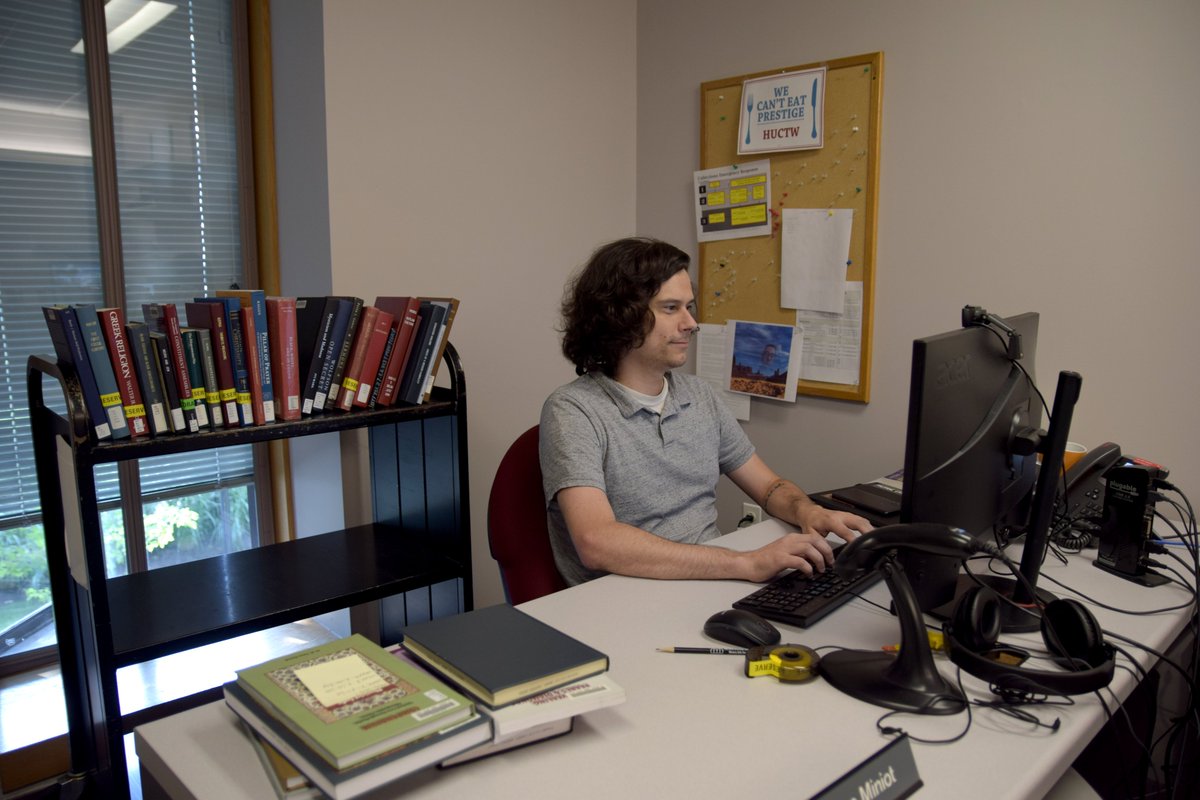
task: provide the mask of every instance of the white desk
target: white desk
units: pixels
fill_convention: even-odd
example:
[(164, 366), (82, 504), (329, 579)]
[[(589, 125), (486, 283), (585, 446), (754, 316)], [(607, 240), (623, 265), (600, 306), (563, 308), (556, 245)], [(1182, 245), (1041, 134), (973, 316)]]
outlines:
[[(628, 691), (626, 704), (584, 715), (571, 735), (449, 770), (429, 769), (386, 787), (372, 798), (495, 798), (730, 797), (746, 792), (783, 792), (786, 797), (807, 797), (822, 789), (890, 740), (876, 732), (876, 720), (887, 710), (851, 699), (820, 680), (805, 684), (785, 684), (768, 677), (745, 678), (742, 657), (660, 653), (657, 646), (710, 644), (700, 631), (705, 618), (752, 591), (753, 585), (734, 581), (657, 581), (611, 576), (522, 605), (524, 610), (608, 653), (614, 678)], [(953, 746), (912, 744), (925, 799), (973, 797), (1021, 798), (1045, 796), (1106, 720), (1095, 695), (1076, 697), (1076, 706), (1033, 709), (1046, 722), (1060, 716), (1062, 728), (1053, 735), (988, 710), (976, 710), (969, 735)], [(221, 702), (138, 727), (136, 740), (143, 770), (174, 797), (234, 800), (272, 796), (261, 766)], [(899, 639), (897, 621), (887, 613), (857, 599), (807, 630), (782, 626), (784, 642), (872, 649)], [(1188, 594), (1177, 587), (1144, 588), (1096, 569), (1085, 554), (1065, 567), (1049, 558), (1042, 573), (1119, 608), (1147, 610), (1185, 603)], [(1187, 621), (1183, 611), (1138, 618), (1093, 608), (1101, 626), (1163, 651)], [(961, 730), (967, 717), (962, 715), (893, 718), (892, 723), (921, 738), (945, 739)], [(784, 530), (777, 522), (768, 521), (723, 537), (721, 545), (751, 550)], [(1130, 671), (1119, 667), (1111, 689), (1123, 700), (1137, 683)], [(991, 697), (981, 682), (964, 674), (964, 686), (975, 697)], [(1004, 636), (1041, 651), (1040, 636)], [(942, 656), (935, 658), (940, 671), (952, 680), (956, 669)], [(887, 606), (888, 592), (881, 582), (868, 595)], [(1147, 668), (1155, 659), (1127, 646)], [(1044, 579), (1042, 585), (1063, 596), (1071, 596)], [(1106, 692), (1110, 709), (1117, 702)]]

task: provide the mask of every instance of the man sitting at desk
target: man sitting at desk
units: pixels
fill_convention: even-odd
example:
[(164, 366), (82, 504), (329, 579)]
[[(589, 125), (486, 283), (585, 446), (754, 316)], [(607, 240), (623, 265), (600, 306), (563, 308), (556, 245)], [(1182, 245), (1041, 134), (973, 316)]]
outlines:
[[(569, 287), (563, 303), (563, 351), (581, 377), (553, 392), (543, 406), (540, 423), (540, 454), (551, 541), (558, 569), (570, 586), (610, 573), (665, 579), (724, 578), (765, 581), (788, 567), (808, 573), (825, 570), (833, 561), (828, 532), (849, 541), (872, 527), (864, 517), (820, 508), (797, 485), (782, 479), (764, 463), (723, 401), (704, 380), (675, 370), (686, 363), (690, 341), (698, 329), (687, 254), (671, 245), (651, 239), (628, 238), (599, 247)], [(716, 484), (724, 473), (769, 514), (798, 528), (757, 550), (742, 552), (700, 544), (717, 537)]]

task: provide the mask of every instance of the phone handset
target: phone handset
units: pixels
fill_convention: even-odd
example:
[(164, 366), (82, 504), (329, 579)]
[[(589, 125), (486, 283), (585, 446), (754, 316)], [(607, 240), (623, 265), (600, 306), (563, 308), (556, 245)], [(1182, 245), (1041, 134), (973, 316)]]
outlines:
[(1082, 489), (1089, 490), (1101, 488), (1100, 479), (1107, 470), (1122, 460), (1122, 453), (1118, 444), (1111, 442), (1106, 442), (1092, 449), (1070, 468), (1066, 471), (1065, 484), (1069, 500)]
[[(1057, 494), (1056, 520), (1053, 531), (1053, 538), (1058, 544), (1066, 549), (1077, 551), (1094, 543), (1103, 512), (1104, 492), (1103, 476), (1112, 467), (1127, 461), (1116, 443), (1106, 442), (1093, 448), (1071, 467), (1066, 472)], [(1065, 487), (1065, 504), (1063, 493)]]

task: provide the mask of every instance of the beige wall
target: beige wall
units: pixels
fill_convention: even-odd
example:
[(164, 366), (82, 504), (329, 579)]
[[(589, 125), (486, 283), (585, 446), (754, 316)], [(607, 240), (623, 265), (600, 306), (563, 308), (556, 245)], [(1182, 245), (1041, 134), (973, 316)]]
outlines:
[[(639, 5), (638, 228), (696, 249), (688, 205), (690, 173), (698, 164), (699, 83), (707, 80), (876, 51), (885, 56), (872, 399), (868, 406), (802, 398), (794, 407), (755, 400), (748, 431), (771, 466), (811, 488), (827, 488), (889, 472), (902, 465), (911, 339), (956, 327), (962, 304), (979, 304), (1001, 315), (1030, 309), (1042, 312), (1037, 373), (1048, 403), (1063, 368), (1082, 373), (1083, 387), (1071, 437), (1090, 445), (1110, 440), (1169, 466), (1179, 487), (1200, 494), (1200, 458), (1194, 408), (1200, 388), (1195, 352), (1200, 343), (1200, 225), (1200, 159), (1197, 155), (1200, 4), (1187, 0), (1138, 3), (1086, 0), (984, 2), (851, 0), (762, 0), (746, 15), (717, 0), (643, 0)], [(743, 499), (729, 483), (722, 492), (722, 523), (731, 525)]]
[[(486, 549), (485, 500), (496, 464), (510, 440), (535, 421), (542, 398), (572, 373), (556, 349), (555, 310), (566, 274), (600, 241), (635, 232), (666, 238), (695, 253), (689, 184), (698, 159), (698, 86), (704, 80), (874, 51), (886, 54), (873, 389), (869, 406), (803, 398), (793, 406), (755, 401), (748, 430), (771, 465), (810, 488), (833, 486), (890, 471), (902, 462), (911, 339), (954, 327), (966, 302), (1003, 314), (1031, 309), (1043, 312), (1037, 375), (1050, 401), (1059, 369), (1080, 371), (1085, 381), (1071, 437), (1091, 445), (1108, 439), (1168, 465), (1180, 486), (1200, 492), (1200, 463), (1191, 410), (1200, 382), (1194, 365), (1200, 330), (1192, 305), (1200, 294), (1200, 165), (1192, 141), (1200, 125), (1195, 86), (1200, 78), (1199, 5), (1189, 0), (1069, 0), (992, 3), (951, 0), (764, 0), (744, 9), (725, 0), (391, 2), (384, 0), (326, 0), (323, 9), (333, 290), (367, 297), (382, 293), (457, 294), (464, 303), (452, 337), (464, 358), (469, 390), (472, 511), (478, 605), (500, 600), (498, 577)], [(730, 527), (742, 500), (727, 488), (722, 492), (722, 523)]]
[(554, 387), (573, 378), (572, 369), (559, 352), (554, 326), (565, 277), (601, 241), (634, 233), (636, 83), (635, 78), (635, 0), (602, 3), (547, 0), (396, 2), (387, 0), (325, 2), (324, 25), (330, 225), (334, 292), (372, 298), (379, 294), (457, 295), (462, 302), (451, 337), (463, 360), (468, 390), (470, 490), (477, 605), (503, 600), (497, 571), (486, 544), (486, 500), (496, 465), (513, 438), (537, 421), (542, 401)]

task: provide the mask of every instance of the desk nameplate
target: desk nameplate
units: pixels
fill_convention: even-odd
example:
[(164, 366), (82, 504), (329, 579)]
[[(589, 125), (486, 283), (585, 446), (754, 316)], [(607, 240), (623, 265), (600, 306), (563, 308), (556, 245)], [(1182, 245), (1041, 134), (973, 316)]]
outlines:
[(873, 800), (901, 800), (911, 795), (924, 786), (918, 772), (910, 741), (907, 736), (900, 736), (856, 766), (835, 782), (812, 797), (812, 800), (857, 800), (864, 797)]

